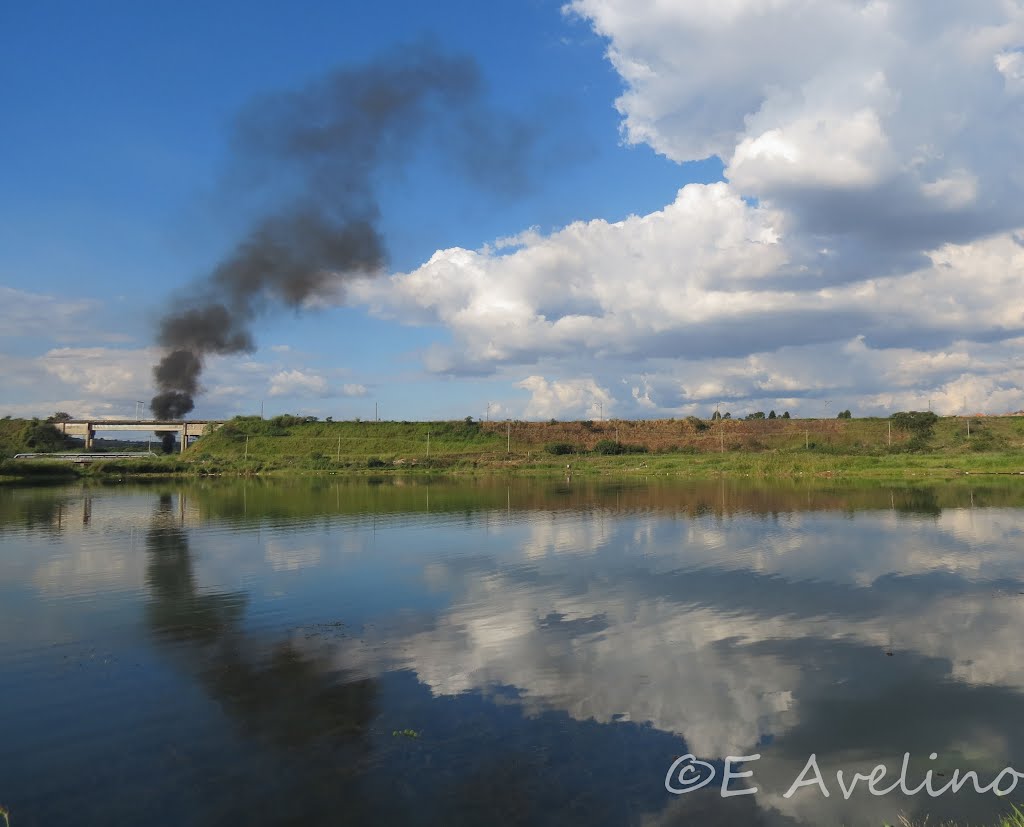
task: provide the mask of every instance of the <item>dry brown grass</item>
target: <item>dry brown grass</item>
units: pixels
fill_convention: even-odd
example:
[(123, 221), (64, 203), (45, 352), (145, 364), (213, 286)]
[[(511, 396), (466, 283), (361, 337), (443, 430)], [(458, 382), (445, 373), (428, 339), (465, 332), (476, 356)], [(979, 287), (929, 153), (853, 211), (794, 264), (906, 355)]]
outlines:
[[(488, 432), (505, 435), (510, 427), (512, 444), (539, 449), (550, 443), (569, 443), (584, 451), (591, 451), (600, 440), (616, 440), (625, 445), (642, 446), (652, 452), (690, 451), (701, 452), (721, 450), (762, 450), (800, 447), (808, 442), (847, 445), (863, 442), (880, 447), (887, 444), (888, 435), (885, 420), (802, 420), (777, 418), (773, 420), (734, 420), (705, 421), (706, 428), (702, 430), (686, 419), (636, 420), (611, 420), (600, 422), (491, 422), (480, 424)], [(894, 446), (910, 438), (905, 433), (893, 432)]]

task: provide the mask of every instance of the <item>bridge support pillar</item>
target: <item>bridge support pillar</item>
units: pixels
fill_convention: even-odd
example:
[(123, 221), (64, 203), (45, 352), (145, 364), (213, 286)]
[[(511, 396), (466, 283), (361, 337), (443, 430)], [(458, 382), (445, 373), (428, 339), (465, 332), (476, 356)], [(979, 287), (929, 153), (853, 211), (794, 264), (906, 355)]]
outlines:
[(89, 451), (93, 450), (94, 444), (95, 431), (93, 428), (92, 423), (87, 423), (86, 426), (84, 440), (84, 450)]
[(188, 437), (188, 431), (186, 426), (182, 426), (180, 430), (180, 453), (184, 453), (186, 449)]

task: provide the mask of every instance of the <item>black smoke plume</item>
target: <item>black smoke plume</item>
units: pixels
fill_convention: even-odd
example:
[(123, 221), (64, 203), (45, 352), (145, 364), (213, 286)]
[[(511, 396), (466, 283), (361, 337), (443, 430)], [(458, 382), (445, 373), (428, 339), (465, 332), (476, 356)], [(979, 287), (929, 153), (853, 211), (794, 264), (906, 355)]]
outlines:
[(380, 273), (386, 264), (386, 248), (378, 226), (379, 210), (373, 186), (381, 171), (407, 160), (421, 142), (431, 138), (469, 174), (488, 185), (511, 188), (521, 182), (521, 164), (532, 135), (521, 123), (497, 118), (482, 107), (480, 77), (475, 63), (467, 58), (447, 56), (428, 46), (415, 46), (358, 68), (338, 71), (304, 89), (260, 99), (241, 114), (232, 139), (237, 161), (253, 184), (282, 183), (290, 194), (285, 206), (259, 220), (223, 261), (159, 322), (157, 340), (166, 352), (153, 372), (158, 391), (150, 405), (157, 418), (178, 419), (192, 411), (206, 357), (252, 351), (255, 347), (251, 326), (256, 318), (278, 307), (299, 309), (323, 299), (339, 299), (350, 279)]

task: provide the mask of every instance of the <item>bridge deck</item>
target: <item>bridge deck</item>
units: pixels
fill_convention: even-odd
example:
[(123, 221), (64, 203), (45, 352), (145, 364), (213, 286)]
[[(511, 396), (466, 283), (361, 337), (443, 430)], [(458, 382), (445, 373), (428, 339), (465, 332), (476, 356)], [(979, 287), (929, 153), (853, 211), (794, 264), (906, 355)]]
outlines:
[(218, 425), (223, 424), (223, 420), (200, 420), (196, 419), (182, 420), (150, 420), (128, 419), (117, 420), (111, 419), (73, 419), (53, 423), (57, 425), (78, 425), (82, 426), (90, 424), (95, 427), (100, 425), (111, 426), (121, 426), (127, 429), (138, 429), (144, 427), (148, 429), (160, 429), (165, 427), (171, 429), (191, 425)]
[(184, 451), (190, 437), (200, 437), (222, 426), (224, 421), (214, 420), (114, 420), (110, 419), (98, 420), (86, 420), (78, 419), (52, 423), (66, 435), (85, 437), (86, 449), (91, 448), (94, 435), (97, 431), (109, 432), (114, 431), (175, 432), (180, 435), (181, 450)]

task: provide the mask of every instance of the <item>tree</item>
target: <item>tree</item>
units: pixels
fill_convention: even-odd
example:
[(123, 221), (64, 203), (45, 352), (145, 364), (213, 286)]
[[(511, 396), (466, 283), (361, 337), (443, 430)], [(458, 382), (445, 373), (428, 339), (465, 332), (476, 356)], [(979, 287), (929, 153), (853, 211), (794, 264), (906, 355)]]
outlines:
[(45, 420), (49, 423), (67, 422), (73, 419), (72, 415), (70, 413), (63, 411), (57, 411)]
[(847, 410), (840, 411), (837, 416), (838, 419), (852, 419), (852, 414), (850, 410), (846, 409)]
[(786, 410), (782, 415), (781, 419), (790, 419), (790, 413)]
[(712, 414), (711, 419), (712, 421), (716, 421), (721, 419), (722, 418), (720, 412), (717, 410)]
[(731, 413), (727, 411), (722, 417), (724, 419), (731, 419)]
[(748, 420), (761, 420), (765, 419), (765, 415), (763, 411), (758, 411), (750, 414), (747, 417)]
[(774, 409), (769, 412), (768, 419), (772, 419), (773, 420), (777, 418), (776, 411), (775, 413)]

